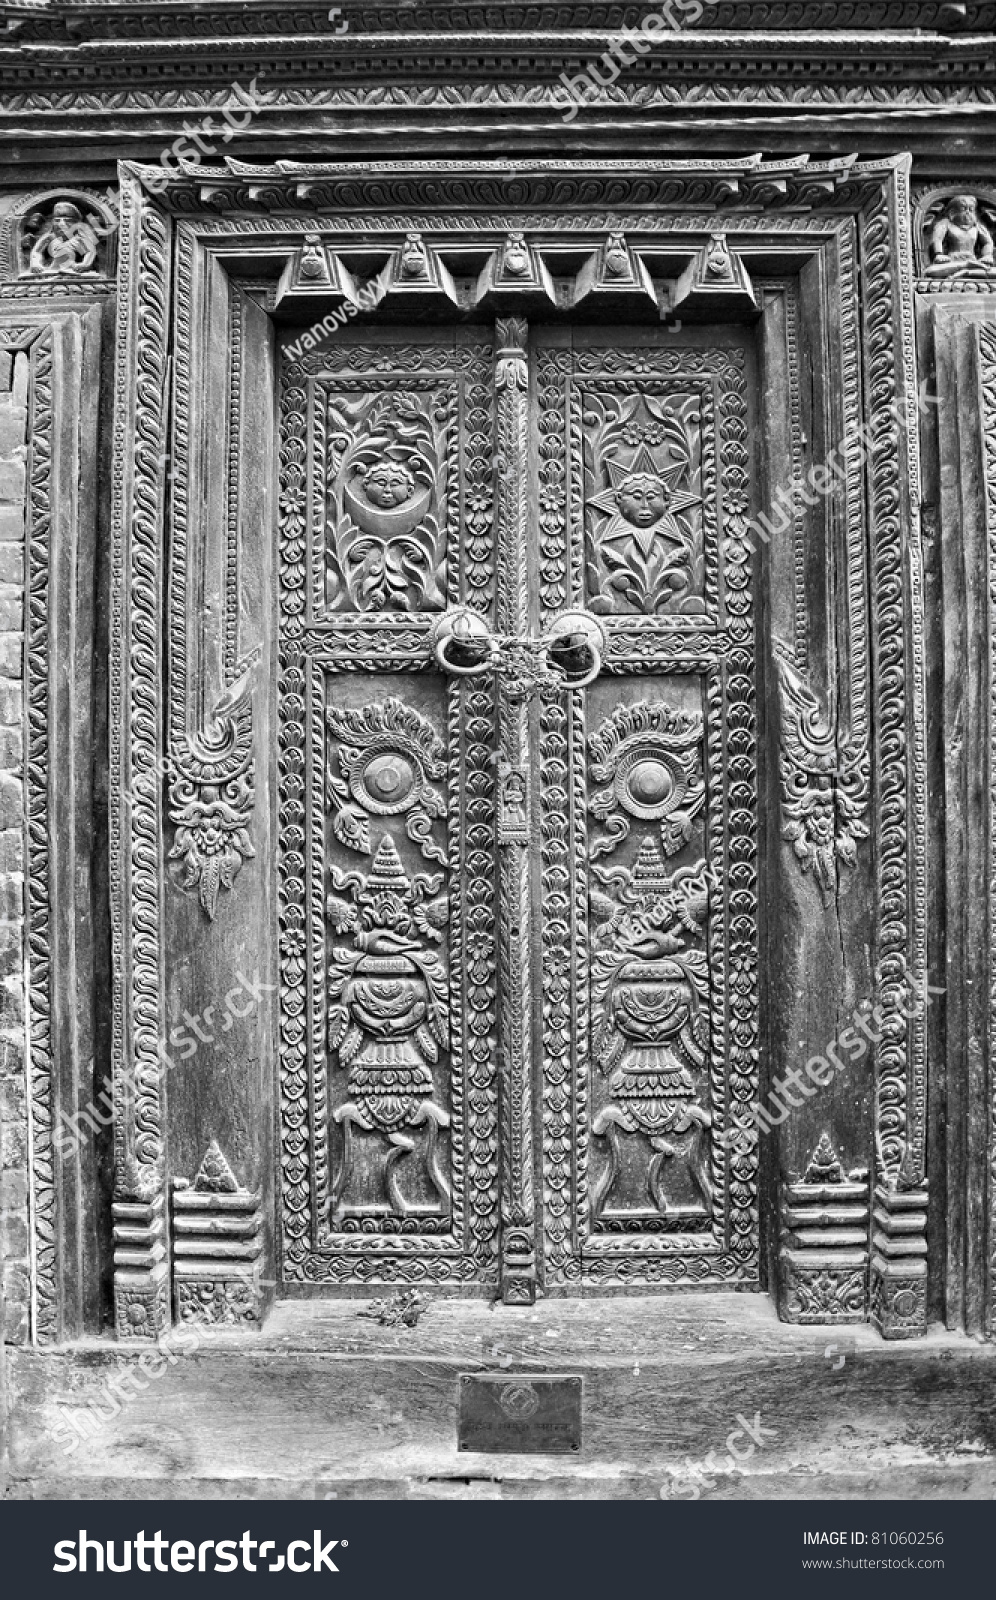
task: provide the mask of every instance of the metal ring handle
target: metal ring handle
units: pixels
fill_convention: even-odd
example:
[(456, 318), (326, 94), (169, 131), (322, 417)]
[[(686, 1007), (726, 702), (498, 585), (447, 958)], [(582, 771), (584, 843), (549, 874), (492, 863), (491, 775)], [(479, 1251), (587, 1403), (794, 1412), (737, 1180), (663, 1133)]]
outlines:
[(436, 623), (432, 632), (433, 651), (439, 665), (445, 672), (460, 676), (474, 676), (486, 671), (492, 666), (495, 642), (485, 620), (469, 607), (461, 606), (449, 609)]
[(574, 610), (561, 613), (556, 617), (544, 636), (544, 644), (547, 662), (563, 679), (565, 688), (575, 689), (584, 688), (593, 682), (600, 673), (606, 642), (604, 630), (596, 618), (586, 611)]

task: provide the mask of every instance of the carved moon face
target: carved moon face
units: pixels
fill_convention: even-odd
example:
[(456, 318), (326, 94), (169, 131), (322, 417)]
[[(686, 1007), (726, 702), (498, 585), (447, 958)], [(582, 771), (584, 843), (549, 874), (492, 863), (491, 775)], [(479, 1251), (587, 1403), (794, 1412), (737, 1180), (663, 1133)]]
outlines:
[(660, 520), (667, 508), (669, 501), (668, 491), (661, 480), (648, 474), (639, 473), (630, 475), (619, 486), (616, 492), (615, 499), (619, 512), (631, 525), (642, 528), (648, 527)]
[(415, 491), (415, 480), (408, 468), (398, 462), (381, 462), (369, 467), (362, 480), (363, 491), (367, 499), (379, 509), (392, 509), (411, 499)]

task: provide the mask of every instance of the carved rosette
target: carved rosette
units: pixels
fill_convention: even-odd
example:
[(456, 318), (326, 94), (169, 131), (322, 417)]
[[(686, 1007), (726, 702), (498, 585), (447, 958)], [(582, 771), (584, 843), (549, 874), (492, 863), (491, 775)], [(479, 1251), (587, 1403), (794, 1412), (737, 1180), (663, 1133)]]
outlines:
[(693, 822), (705, 802), (705, 786), (701, 755), (703, 724), (701, 714), (681, 712), (664, 703), (641, 702), (631, 706), (620, 706), (589, 738), (591, 780), (608, 786), (589, 795), (588, 808), (594, 818), (605, 826), (602, 836), (591, 843), (591, 859), (610, 852), (629, 835), (631, 825), (655, 821), (660, 823), (660, 847), (667, 859), (691, 840)]

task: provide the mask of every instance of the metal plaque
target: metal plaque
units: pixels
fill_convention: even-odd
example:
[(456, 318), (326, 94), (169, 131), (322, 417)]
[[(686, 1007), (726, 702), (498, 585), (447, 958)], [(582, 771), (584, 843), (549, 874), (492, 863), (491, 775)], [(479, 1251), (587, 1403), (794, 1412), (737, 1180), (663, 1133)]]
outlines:
[(578, 1375), (530, 1376), (507, 1373), (463, 1374), (459, 1377), (458, 1448), (463, 1451), (530, 1454), (567, 1454), (580, 1452), (582, 1433), (582, 1378)]

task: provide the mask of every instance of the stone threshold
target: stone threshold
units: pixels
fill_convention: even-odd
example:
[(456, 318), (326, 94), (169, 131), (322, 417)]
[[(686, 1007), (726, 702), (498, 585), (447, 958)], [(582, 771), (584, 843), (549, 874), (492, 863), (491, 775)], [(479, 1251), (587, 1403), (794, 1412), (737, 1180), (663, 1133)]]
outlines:
[[(686, 1294), (553, 1301), (521, 1309), (439, 1297), (412, 1328), (383, 1328), (359, 1315), (366, 1301), (280, 1301), (260, 1332), (187, 1330), (186, 1346), (153, 1377), (137, 1365), (146, 1346), (89, 1339), (59, 1350), (11, 1352), (11, 1446), (5, 1494), (14, 1498), (662, 1499), (720, 1498), (781, 1499), (993, 1498), (996, 1493), (996, 1348), (935, 1327), (921, 1340), (889, 1344), (867, 1325), (820, 1329), (782, 1324), (764, 1295)], [(584, 1385), (582, 1451), (575, 1457), (463, 1452), (457, 1446), (458, 1379), (462, 1372), (579, 1373)], [(737, 1465), (728, 1452), (727, 1437), (746, 1422), (763, 1430), (762, 1442)], [(105, 1384), (122, 1373), (138, 1374), (132, 1398), (114, 1401)], [(68, 1418), (86, 1416), (92, 1436), (83, 1443)]]

